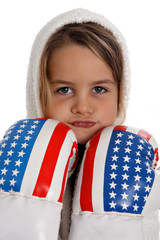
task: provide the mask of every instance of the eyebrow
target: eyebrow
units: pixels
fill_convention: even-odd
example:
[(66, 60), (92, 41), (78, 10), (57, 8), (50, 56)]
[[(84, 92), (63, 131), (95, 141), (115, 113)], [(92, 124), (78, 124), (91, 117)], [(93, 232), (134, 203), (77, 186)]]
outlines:
[(116, 84), (116, 82), (109, 79), (106, 79), (102, 80), (95, 81), (92, 83), (93, 85), (96, 84), (102, 84), (107, 83), (112, 84)]
[(53, 85), (56, 84), (67, 84), (71, 85), (75, 84), (69, 81), (63, 80), (54, 80), (56, 81), (51, 81), (52, 86)]
[[(91, 83), (90, 85), (102, 84), (107, 83), (112, 84), (116, 84), (116, 82), (109, 79), (105, 79), (101, 80), (98, 80)], [(52, 81), (51, 82), (52, 85), (57, 84), (61, 84), (74, 85), (74, 82), (71, 82), (66, 80), (62, 80), (56, 79), (58, 80)]]

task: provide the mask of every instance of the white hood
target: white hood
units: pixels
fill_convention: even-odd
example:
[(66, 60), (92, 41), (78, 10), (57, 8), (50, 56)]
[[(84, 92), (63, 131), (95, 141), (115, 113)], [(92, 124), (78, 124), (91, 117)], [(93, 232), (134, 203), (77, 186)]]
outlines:
[[(124, 62), (124, 71), (123, 88), (122, 86), (123, 91), (125, 107), (127, 107), (128, 103), (129, 90), (130, 86), (129, 81), (129, 66), (127, 46), (126, 45), (125, 40), (119, 30), (109, 21), (103, 16), (92, 12), (88, 10), (79, 8), (81, 9), (75, 9), (57, 16), (47, 23), (41, 30), (38, 34), (33, 44), (32, 50), (31, 52), (29, 66), (27, 79), (26, 96), (27, 118), (38, 118), (43, 117), (40, 105), (39, 93), (40, 73), (40, 62), (42, 53), (45, 45), (50, 36), (58, 29), (64, 25), (71, 23), (79, 23), (91, 21), (99, 24), (111, 31), (116, 38), (118, 42), (121, 46), (123, 52)], [(122, 116), (120, 116), (119, 119), (120, 120)]]

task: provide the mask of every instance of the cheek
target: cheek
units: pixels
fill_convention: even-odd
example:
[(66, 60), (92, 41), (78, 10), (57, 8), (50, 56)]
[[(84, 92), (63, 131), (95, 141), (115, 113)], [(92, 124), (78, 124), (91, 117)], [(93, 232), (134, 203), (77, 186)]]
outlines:
[(103, 106), (105, 107), (101, 107), (101, 118), (102, 118), (105, 125), (113, 125), (118, 115), (118, 110), (116, 101), (115, 101), (108, 103)]
[(57, 103), (54, 101), (52, 101), (50, 108), (48, 112), (48, 117), (54, 119), (61, 121), (64, 121), (64, 119), (67, 114), (67, 110), (66, 105), (64, 106), (65, 105), (61, 103)]

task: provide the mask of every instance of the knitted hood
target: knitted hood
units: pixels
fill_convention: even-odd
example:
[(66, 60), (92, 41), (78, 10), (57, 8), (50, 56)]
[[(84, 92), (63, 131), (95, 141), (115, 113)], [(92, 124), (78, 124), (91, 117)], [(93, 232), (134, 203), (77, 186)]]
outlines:
[[(125, 43), (125, 40), (119, 30), (109, 21), (103, 16), (90, 11), (85, 9), (79, 9), (75, 9), (62, 14), (54, 18), (45, 25), (40, 31), (36, 37), (32, 47), (28, 71), (26, 90), (26, 98), (27, 118), (38, 118), (42, 117), (42, 113), (40, 105), (39, 93), (40, 75), (40, 66), (41, 56), (45, 45), (47, 41), (54, 32), (58, 29), (64, 25), (71, 23), (75, 23), (92, 22), (97, 23), (101, 25), (111, 31), (117, 40), (120, 45), (122, 49), (124, 60), (124, 78), (122, 84), (122, 88), (124, 99), (125, 108), (128, 104), (129, 86), (129, 67), (128, 54), (127, 47)], [(123, 117), (121, 113), (117, 122), (121, 121)]]

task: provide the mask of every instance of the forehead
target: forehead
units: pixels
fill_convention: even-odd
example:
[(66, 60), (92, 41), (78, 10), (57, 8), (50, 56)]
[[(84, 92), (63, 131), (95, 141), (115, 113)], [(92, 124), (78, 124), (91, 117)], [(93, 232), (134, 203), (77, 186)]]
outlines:
[(113, 75), (111, 70), (109, 66), (105, 63), (89, 49), (86, 47), (81, 46), (77, 45), (72, 45), (70, 46), (66, 46), (62, 48), (56, 50), (51, 56), (48, 63), (48, 68), (49, 76), (50, 80), (57, 79), (57, 78), (64, 79), (74, 79), (78, 77), (82, 79), (86, 79), (84, 78), (90, 79), (95, 81), (101, 79), (106, 79), (106, 78), (111, 80), (114, 81)]

